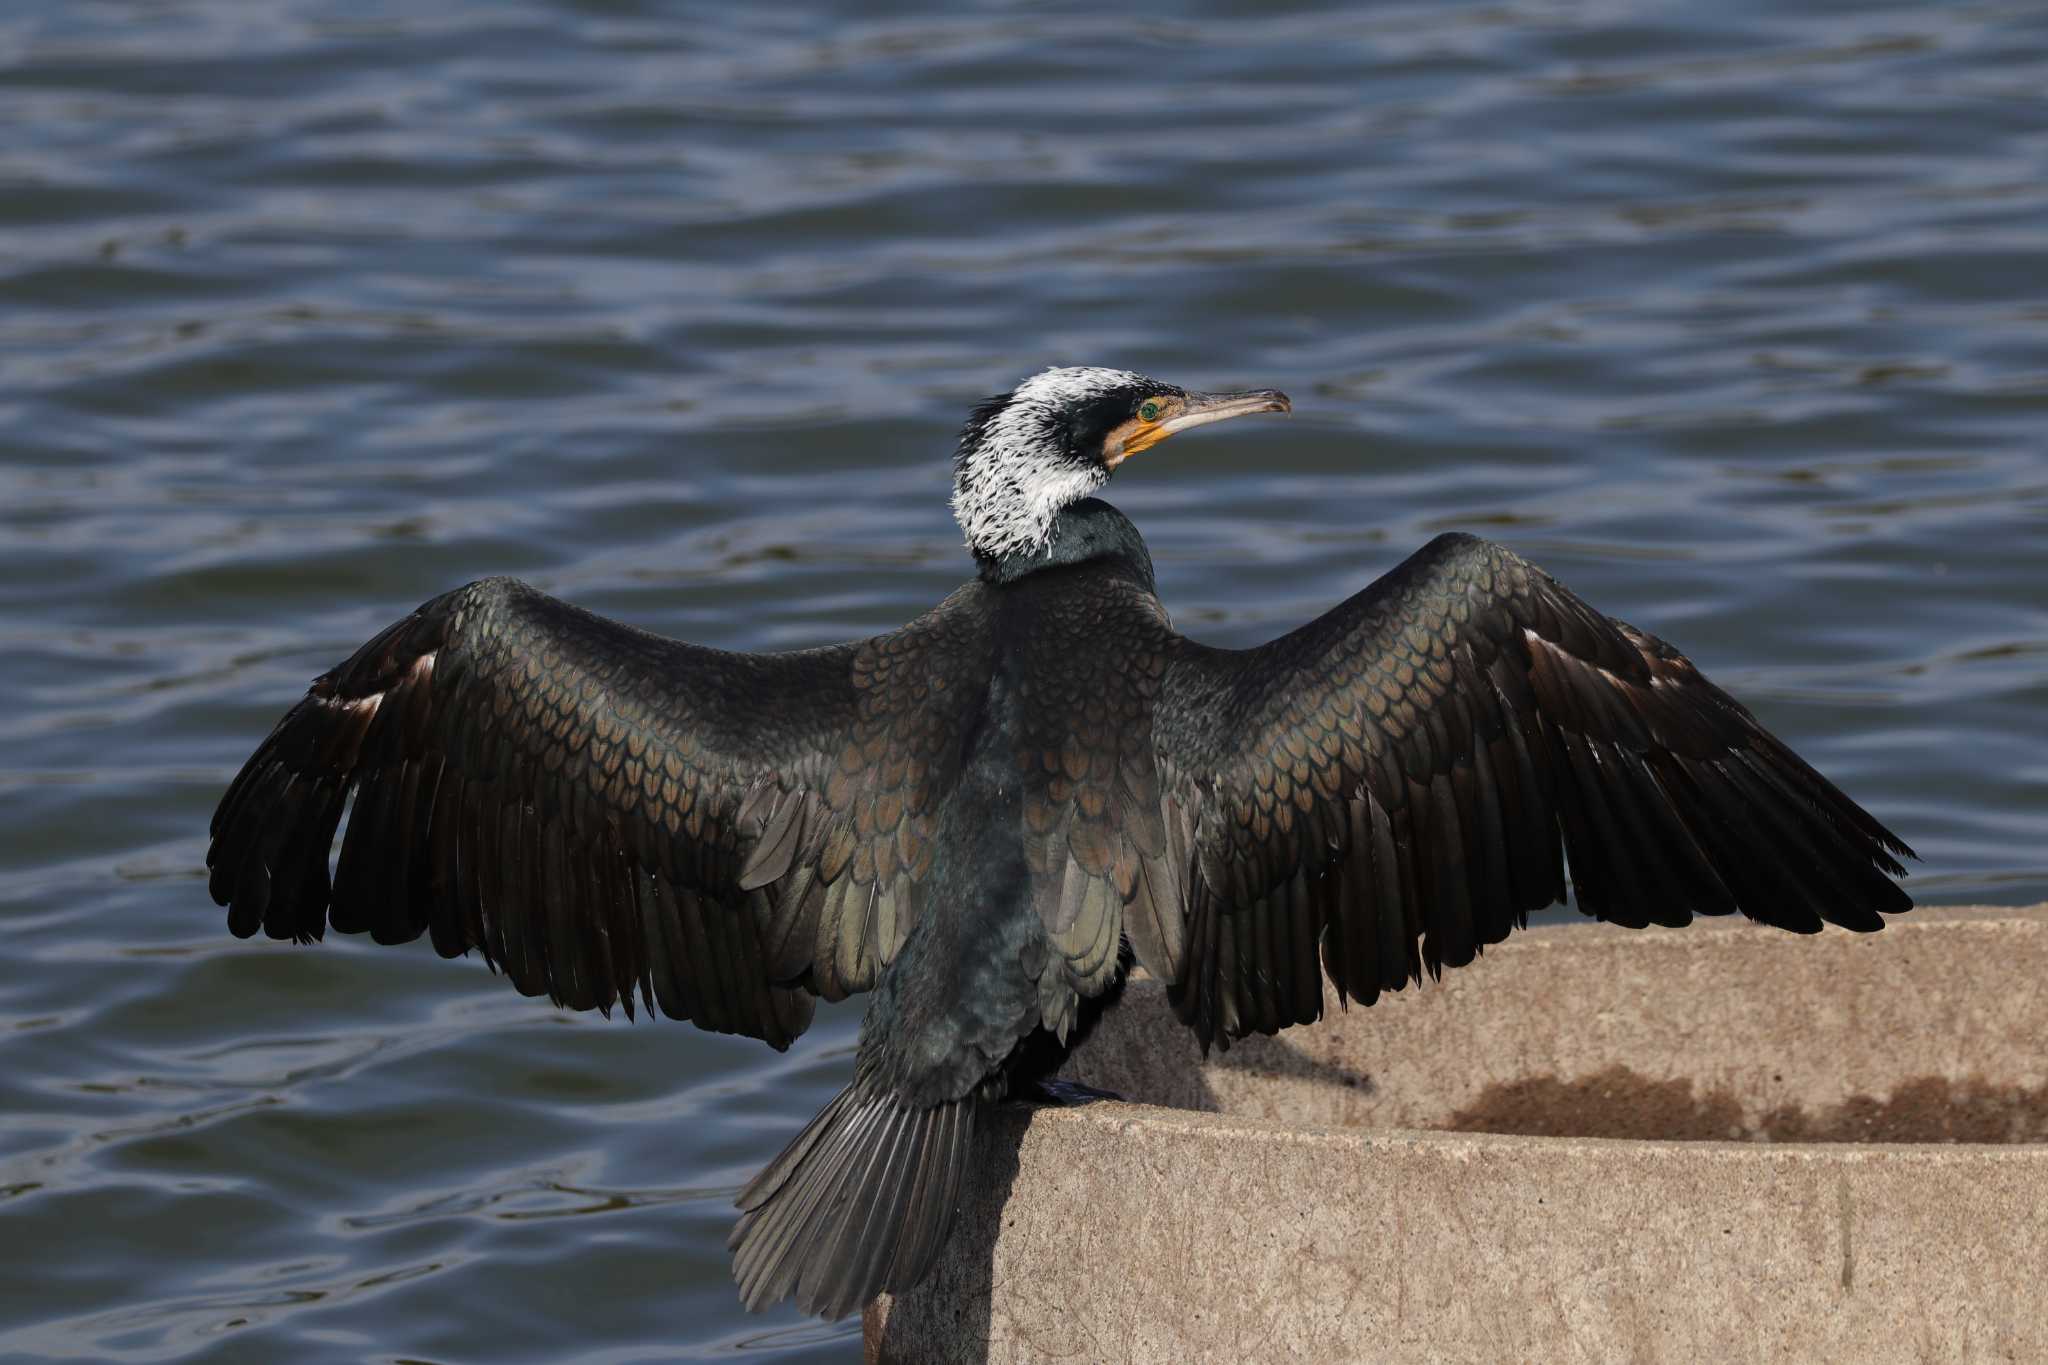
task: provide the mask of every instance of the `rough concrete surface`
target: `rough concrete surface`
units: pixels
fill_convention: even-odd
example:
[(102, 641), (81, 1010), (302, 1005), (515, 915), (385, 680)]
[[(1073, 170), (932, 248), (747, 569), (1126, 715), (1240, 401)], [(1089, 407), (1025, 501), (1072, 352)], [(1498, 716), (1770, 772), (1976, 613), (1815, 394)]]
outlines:
[[(1070, 1064), (1068, 1075), (1145, 1102), (1009, 1112), (985, 1134), (956, 1229), (936, 1273), (913, 1292), (869, 1309), (869, 1358), (896, 1361), (1484, 1360), (2048, 1360), (2048, 1083), (2048, 907), (1920, 910), (1876, 935), (1789, 936), (1742, 923), (1640, 932), (1577, 925), (1529, 930), (1440, 982), (1348, 1012), (1204, 1059), (1154, 984), (1140, 984)], [(1863, 1143), (1863, 1134), (1933, 1141)]]

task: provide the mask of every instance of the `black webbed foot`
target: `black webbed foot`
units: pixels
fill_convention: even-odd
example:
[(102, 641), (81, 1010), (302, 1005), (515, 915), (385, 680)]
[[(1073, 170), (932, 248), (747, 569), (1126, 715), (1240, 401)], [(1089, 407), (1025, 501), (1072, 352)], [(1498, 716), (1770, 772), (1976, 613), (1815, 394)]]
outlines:
[(1122, 1102), (1125, 1098), (1118, 1093), (1055, 1077), (1031, 1079), (1017, 1086), (1012, 1093), (1012, 1098), (1025, 1103), (1071, 1107), (1105, 1100)]

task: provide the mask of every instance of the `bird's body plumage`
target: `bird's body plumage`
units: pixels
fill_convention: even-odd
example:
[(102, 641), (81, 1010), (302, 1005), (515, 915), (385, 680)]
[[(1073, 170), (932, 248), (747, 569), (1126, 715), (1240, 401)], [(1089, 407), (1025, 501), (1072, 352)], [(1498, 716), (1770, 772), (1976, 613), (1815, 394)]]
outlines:
[[(1324, 974), (1359, 1002), (1469, 959), (1564, 893), (1566, 856), (1585, 912), (1628, 925), (1734, 912), (1803, 932), (1829, 922), (1866, 930), (1911, 904), (1890, 878), (1905, 847), (1662, 642), (1601, 615), (1505, 548), (1447, 535), (1321, 618), (1256, 650), (1213, 650), (1172, 630), (1136, 527), (1091, 492), (1154, 418), (1198, 425), (1205, 400), (1116, 371), (1104, 378), (1040, 387), (1025, 415), (990, 406), (968, 428), (1024, 448), (1044, 422), (1115, 448), (1100, 476), (1065, 468), (1049, 518), (1015, 466), (962, 468), (959, 497), (1015, 495), (985, 516), (979, 576), (924, 616), (887, 636), (788, 655), (731, 654), (673, 642), (600, 619), (507, 580), (486, 580), (432, 600), (319, 679), (246, 765), (214, 817), (211, 886), (237, 933), (315, 940), (328, 924), (395, 942), (428, 933), (444, 955), (477, 948), (521, 990), (582, 1009), (634, 1003), (784, 1047), (810, 1022), (811, 1001), (873, 988), (852, 1084), (742, 1193), (735, 1271), (750, 1306), (790, 1295), (832, 1317), (920, 1278), (944, 1240), (981, 1110), (1059, 1051), (1135, 959), (1168, 983), (1177, 1009), (1206, 1045), (1317, 1018)], [(355, 802), (331, 887), (327, 853), (349, 794)], [(1084, 422), (1054, 399), (1105, 409)]]

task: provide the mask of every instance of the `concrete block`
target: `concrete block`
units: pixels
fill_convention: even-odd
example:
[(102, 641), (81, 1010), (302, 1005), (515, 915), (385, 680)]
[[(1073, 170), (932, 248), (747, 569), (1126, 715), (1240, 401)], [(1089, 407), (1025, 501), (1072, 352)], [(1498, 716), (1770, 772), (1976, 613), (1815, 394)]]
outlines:
[(868, 1310), (868, 1357), (882, 1361), (1501, 1360), (2048, 1360), (2048, 907), (1919, 910), (1876, 935), (1789, 936), (1741, 922), (1635, 932), (1582, 924), (1528, 930), (1446, 978), (1364, 1009), (1327, 1003), (1323, 1022), (1203, 1058), (1154, 983), (1141, 983), (1070, 1063), (1067, 1074), (1137, 1102), (1007, 1112), (984, 1135), (959, 1221), (937, 1272), (914, 1291)]

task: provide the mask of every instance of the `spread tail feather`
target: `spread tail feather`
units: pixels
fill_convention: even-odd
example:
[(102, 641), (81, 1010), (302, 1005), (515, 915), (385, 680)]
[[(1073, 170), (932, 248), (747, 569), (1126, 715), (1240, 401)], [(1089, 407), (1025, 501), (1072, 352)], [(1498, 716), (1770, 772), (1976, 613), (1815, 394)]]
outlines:
[(842, 1318), (882, 1292), (907, 1289), (925, 1276), (950, 1230), (982, 1100), (975, 1094), (931, 1108), (908, 1107), (880, 1085), (863, 1076), (842, 1092), (741, 1192), (735, 1204), (743, 1211), (728, 1241), (743, 1302), (751, 1312), (793, 1294), (802, 1311), (828, 1319)]

